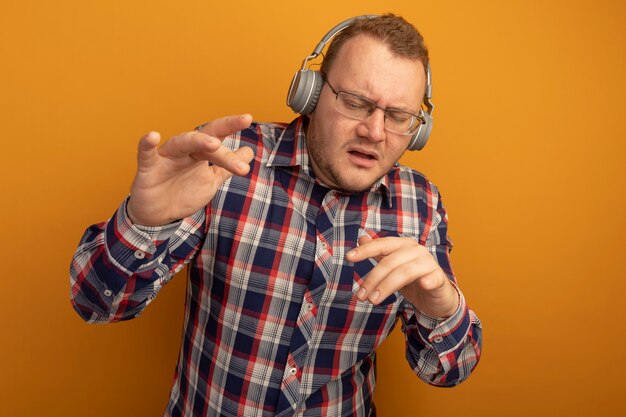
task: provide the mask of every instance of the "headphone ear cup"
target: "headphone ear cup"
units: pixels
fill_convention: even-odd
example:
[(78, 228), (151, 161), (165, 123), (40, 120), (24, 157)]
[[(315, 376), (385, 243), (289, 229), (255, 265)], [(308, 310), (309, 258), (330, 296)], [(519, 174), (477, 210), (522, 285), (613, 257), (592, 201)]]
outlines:
[(295, 112), (304, 115), (310, 114), (315, 109), (323, 84), (323, 78), (319, 71), (305, 69), (297, 72), (293, 78), (288, 92), (287, 101), (287, 105)]
[(421, 115), (424, 119), (425, 123), (421, 125), (417, 132), (413, 136), (411, 141), (407, 149), (417, 151), (422, 149), (426, 144), (430, 135), (432, 128), (433, 120), (429, 113), (421, 111)]

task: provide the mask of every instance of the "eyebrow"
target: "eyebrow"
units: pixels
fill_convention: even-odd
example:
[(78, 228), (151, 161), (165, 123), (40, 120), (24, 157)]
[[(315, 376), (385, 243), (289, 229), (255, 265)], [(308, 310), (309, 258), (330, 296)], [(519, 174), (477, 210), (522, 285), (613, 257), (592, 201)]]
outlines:
[[(377, 105), (379, 104), (374, 100), (370, 98), (352, 91), (351, 91), (339, 89), (336, 91), (341, 92), (347, 93), (349, 94), (368, 101)], [(387, 110), (395, 110), (404, 112), (408, 113), (412, 115), (417, 115), (415, 114), (413, 109), (404, 107), (389, 106), (384, 108)], [(419, 109), (418, 107), (417, 113), (419, 113)]]

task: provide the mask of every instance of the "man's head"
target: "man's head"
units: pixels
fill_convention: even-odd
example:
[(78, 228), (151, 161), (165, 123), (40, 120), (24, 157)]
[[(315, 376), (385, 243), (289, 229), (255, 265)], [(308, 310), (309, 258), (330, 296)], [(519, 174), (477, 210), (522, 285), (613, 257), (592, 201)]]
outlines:
[(390, 13), (389, 14), (368, 18), (357, 19), (334, 37), (325, 55), (320, 70), (322, 74), (327, 74), (334, 62), (339, 51), (344, 43), (348, 40), (358, 35), (363, 34), (370, 36), (385, 43), (390, 50), (397, 56), (412, 59), (416, 59), (421, 61), (426, 71), (429, 63), (429, 55), (422, 36), (417, 29), (403, 18)]
[[(367, 190), (395, 164), (409, 144), (412, 136), (389, 132), (392, 122), (389, 114), (401, 111), (418, 115), (425, 91), (428, 54), (420, 34), (403, 19), (392, 15), (368, 19), (360, 19), (337, 35), (330, 46), (321, 69), (325, 79), (316, 108), (311, 114), (307, 134), (307, 146), (315, 174), (322, 182), (333, 188), (352, 192)], [(346, 107), (354, 104), (341, 98), (359, 96), (377, 105), (369, 116), (361, 120), (350, 117)]]

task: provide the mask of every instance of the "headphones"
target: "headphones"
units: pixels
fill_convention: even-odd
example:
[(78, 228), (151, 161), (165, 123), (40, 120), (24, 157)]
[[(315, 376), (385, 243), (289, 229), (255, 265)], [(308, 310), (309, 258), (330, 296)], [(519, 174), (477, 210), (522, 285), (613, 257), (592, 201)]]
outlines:
[[(331, 39), (340, 32), (358, 19), (366, 19), (377, 17), (376, 15), (364, 15), (348, 19), (340, 23), (331, 29), (321, 40), (317, 45), (311, 54), (304, 59), (301, 69), (294, 75), (287, 96), (287, 105), (295, 112), (303, 115), (307, 115), (313, 112), (318, 101), (321, 90), (324, 83), (322, 75), (319, 71), (311, 70), (306, 67), (307, 63), (321, 54), (322, 50)], [(426, 112), (422, 107), (420, 110), (420, 115), (425, 122), (420, 125), (417, 131), (413, 134), (407, 150), (421, 150), (426, 144), (431, 132), (433, 123), (432, 114), (434, 107), (431, 101), (432, 95), (432, 89), (430, 65), (428, 65), (426, 77), (426, 88), (422, 106), (426, 107)]]

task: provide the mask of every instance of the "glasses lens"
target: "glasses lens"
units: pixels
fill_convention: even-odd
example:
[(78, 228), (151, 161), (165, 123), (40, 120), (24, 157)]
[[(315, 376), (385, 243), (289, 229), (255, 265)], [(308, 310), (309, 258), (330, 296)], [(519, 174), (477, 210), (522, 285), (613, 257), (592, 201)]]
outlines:
[(414, 115), (403, 111), (393, 110), (386, 110), (385, 115), (385, 126), (388, 131), (400, 134), (411, 134), (415, 132), (419, 126), (420, 120)]
[(363, 98), (344, 92), (337, 93), (336, 107), (339, 112), (351, 118), (362, 120), (368, 117), (372, 112), (375, 107), (375, 104)]

